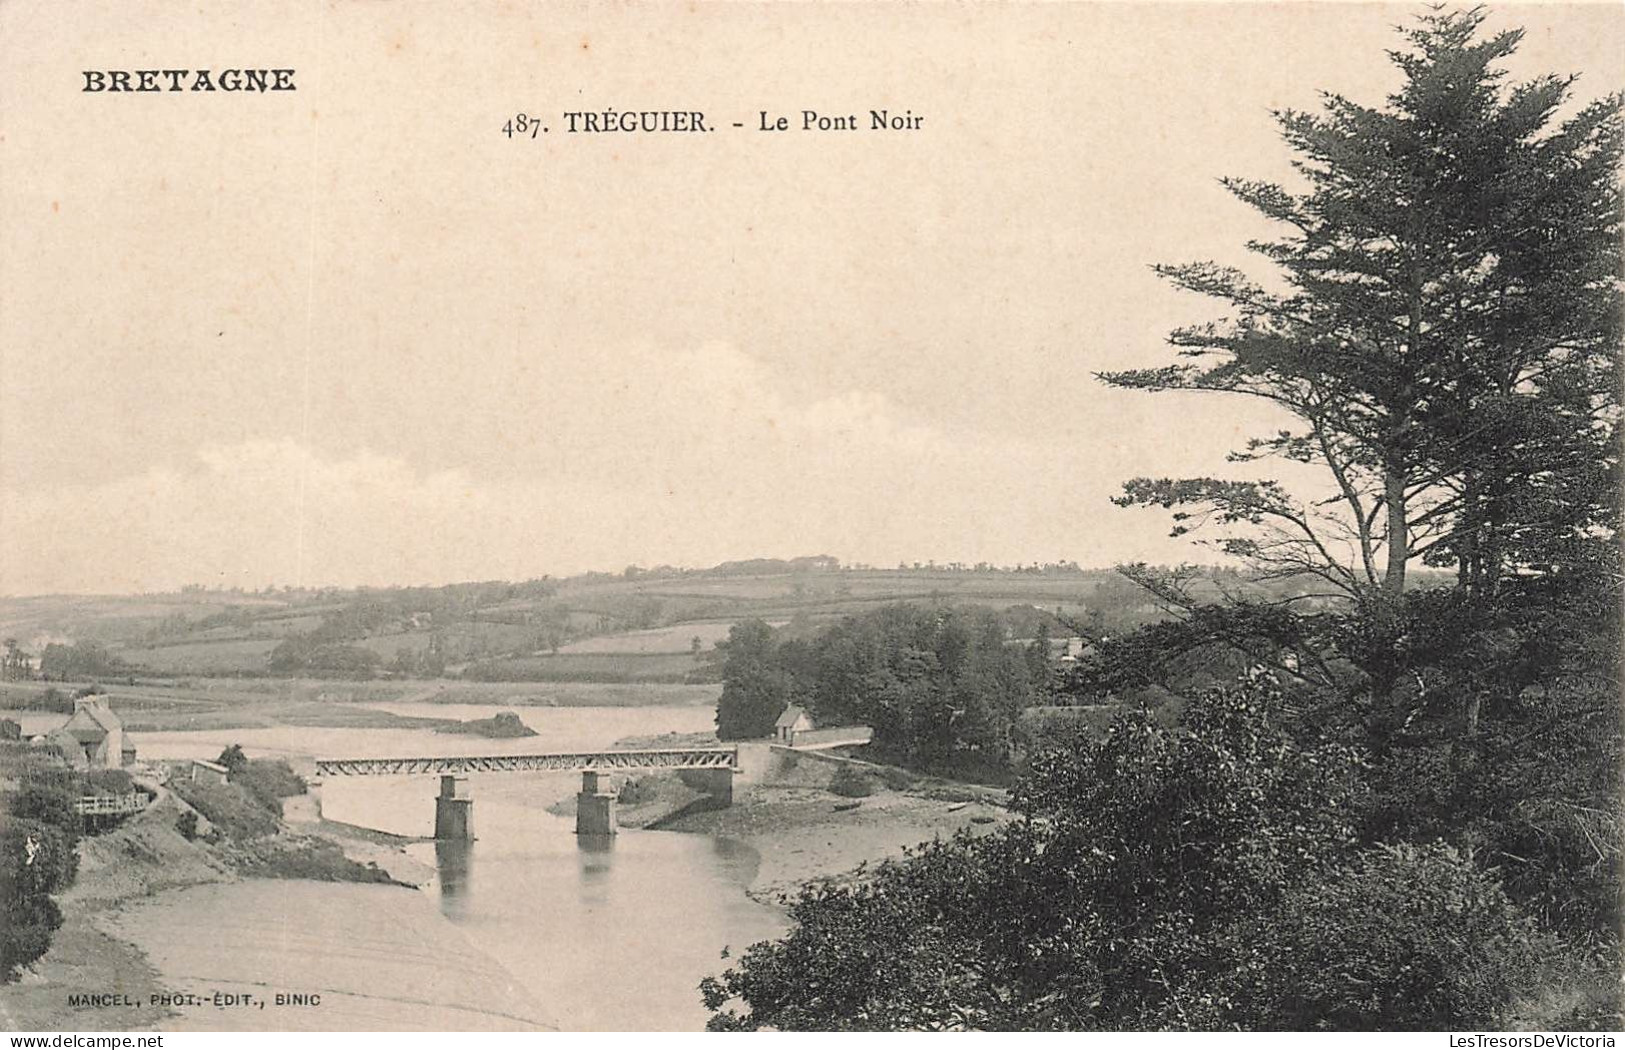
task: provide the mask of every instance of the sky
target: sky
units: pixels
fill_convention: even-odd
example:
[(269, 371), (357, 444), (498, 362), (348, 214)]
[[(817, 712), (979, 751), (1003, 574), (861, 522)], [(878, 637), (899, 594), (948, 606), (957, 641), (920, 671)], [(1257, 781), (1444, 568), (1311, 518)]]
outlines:
[[(1159, 282), (1150, 265), (1209, 258), (1249, 265), (1241, 244), (1272, 231), (1218, 185), (1219, 176), (1292, 177), (1271, 110), (1317, 107), (1322, 89), (1374, 104), (1397, 84), (1383, 53), (1420, 5), (1287, 4), (853, 5), (482, 5), (477, 18), (444, 4), (270, 3), (216, 10), (183, 4), (11, 3), (0, 19), (0, 594), (138, 592), (204, 586), (421, 584), (820, 553), (859, 563), (1211, 560), (1153, 513), (1110, 505), (1123, 480), (1138, 475), (1238, 475), (1223, 454), (1279, 421), (1225, 397), (1111, 391), (1093, 373), (1168, 362), (1168, 329), (1216, 315), (1214, 307)], [(1489, 24), (1529, 29), (1511, 73), (1575, 72), (1582, 100), (1620, 89), (1625, 20), (1618, 5), (1498, 5)], [(296, 93), (86, 95), (80, 69), (296, 67)], [(708, 134), (566, 135), (564, 111), (703, 110), (719, 129)], [(918, 131), (799, 132), (802, 110), (860, 117), (881, 107), (924, 117)], [(508, 139), (500, 128), (516, 112), (542, 116), (548, 135)], [(791, 117), (791, 132), (758, 132), (761, 112)]]

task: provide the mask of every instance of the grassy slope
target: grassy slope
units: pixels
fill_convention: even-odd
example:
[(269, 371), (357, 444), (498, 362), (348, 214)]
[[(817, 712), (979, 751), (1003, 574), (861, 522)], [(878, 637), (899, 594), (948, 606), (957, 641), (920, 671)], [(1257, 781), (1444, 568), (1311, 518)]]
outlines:
[[(695, 670), (691, 642), (697, 636), (708, 652), (735, 621), (752, 616), (782, 620), (798, 615), (821, 619), (858, 612), (885, 601), (946, 599), (995, 605), (1028, 604), (1079, 610), (1109, 573), (1036, 574), (978, 574), (923, 570), (866, 570), (831, 572), (578, 578), (562, 581), (551, 598), (501, 601), (462, 611), (436, 629), (479, 659), (519, 658), (536, 662), (545, 679), (589, 680), (618, 675), (630, 681), (678, 677)], [(261, 596), (214, 592), (129, 596), (55, 596), (0, 599), (0, 636), (17, 638), (33, 652), (50, 642), (96, 640), (133, 666), (134, 674), (196, 676), (264, 673), (268, 654), (284, 636), (316, 627), (324, 616), (367, 596), (352, 594)], [(354, 642), (390, 661), (401, 648), (423, 650), (432, 636), (423, 624), (401, 620), (375, 629)], [(535, 649), (538, 623), (562, 617), (572, 636), (555, 652)]]
[[(453, 677), (471, 665), (487, 681), (675, 683), (713, 677), (714, 646), (741, 619), (823, 622), (895, 601), (947, 601), (999, 607), (1032, 606), (1069, 616), (1105, 613), (1105, 626), (1114, 633), (1161, 616), (1150, 597), (1110, 570), (1031, 572), (957, 572), (923, 569), (732, 573), (707, 571), (668, 575), (586, 576), (559, 581), (551, 594), (494, 585), (440, 603), (420, 592), (336, 592), (257, 595), (202, 591), (168, 595), (0, 598), (0, 637), (14, 637), (34, 653), (50, 642), (97, 641), (130, 666), (129, 679), (265, 676), (269, 653), (285, 636), (314, 629), (325, 618), (364, 608), (384, 610), (352, 644), (371, 650), (388, 665), (402, 649), (420, 654), (439, 641)], [(1206, 580), (1195, 588), (1217, 600), (1219, 587)]]

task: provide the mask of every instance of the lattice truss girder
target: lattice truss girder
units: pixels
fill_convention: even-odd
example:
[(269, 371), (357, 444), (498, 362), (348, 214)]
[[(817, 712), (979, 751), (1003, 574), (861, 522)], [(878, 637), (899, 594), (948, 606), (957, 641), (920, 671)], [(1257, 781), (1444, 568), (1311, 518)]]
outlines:
[(629, 769), (737, 769), (737, 749), (700, 748), (516, 755), (390, 758), (317, 759), (316, 767), (317, 776), (456, 774), (460, 773), (612, 770)]

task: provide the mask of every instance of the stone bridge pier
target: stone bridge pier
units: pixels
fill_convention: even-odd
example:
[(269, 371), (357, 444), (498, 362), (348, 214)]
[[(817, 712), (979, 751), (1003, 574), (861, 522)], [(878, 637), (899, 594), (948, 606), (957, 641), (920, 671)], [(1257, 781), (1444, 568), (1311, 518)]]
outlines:
[[(616, 818), (617, 796), (611, 789), (607, 773), (595, 770), (584, 770), (582, 776), (582, 789), (577, 795), (576, 834), (580, 836), (614, 836), (618, 830)], [(679, 769), (677, 774), (684, 783), (711, 796), (717, 808), (732, 806), (734, 771), (732, 767)]]
[(467, 778), (450, 775), (442, 775), (440, 793), (436, 800), (434, 837), (438, 841), (470, 841), (474, 839), (472, 816), (472, 798), (468, 788)]
[(582, 774), (582, 789), (577, 795), (576, 832), (577, 836), (607, 836), (617, 834), (616, 815), (617, 796), (610, 791), (607, 777), (596, 770), (585, 770)]

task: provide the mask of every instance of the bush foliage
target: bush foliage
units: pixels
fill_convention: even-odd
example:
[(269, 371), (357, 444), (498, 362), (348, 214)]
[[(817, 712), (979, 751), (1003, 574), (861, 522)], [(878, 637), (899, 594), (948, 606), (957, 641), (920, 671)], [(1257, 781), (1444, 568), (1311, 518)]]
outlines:
[(866, 772), (843, 762), (836, 770), (829, 781), (829, 789), (832, 793), (848, 797), (867, 797), (875, 792), (874, 778)]
[(208, 781), (175, 780), (171, 785), (176, 794), (202, 814), (220, 835), (233, 840), (245, 841), (276, 834), (279, 829), (278, 818), (247, 789), (236, 783), (221, 784)]
[(791, 932), (782, 940), (754, 945), (727, 971), (702, 985), (714, 1029), (972, 1029), (1069, 1030), (1494, 1027), (1552, 959), (1552, 942), (1476, 860), (1446, 844), (1367, 846), (1361, 842), (1371, 768), (1362, 750), (1318, 734), (1292, 732), (1283, 692), (1267, 677), (1196, 697), (1176, 727), (1137, 713), (1124, 714), (1102, 738), (1044, 752), (1018, 785), (1013, 802), (1025, 819), (987, 834), (930, 844), (854, 883), (809, 886), (790, 906)]
[(51, 897), (70, 886), (78, 873), (77, 847), (82, 821), (71, 803), (80, 795), (71, 770), (23, 761), (24, 771), (19, 789), (0, 802), (0, 981), (12, 981), (22, 967), (32, 964), (48, 950), (53, 933), (62, 921), (61, 912)]
[(242, 787), (253, 799), (274, 816), (281, 817), (283, 799), (303, 794), (308, 790), (305, 781), (293, 771), (285, 760), (256, 759), (247, 761), (230, 774), (230, 783)]

